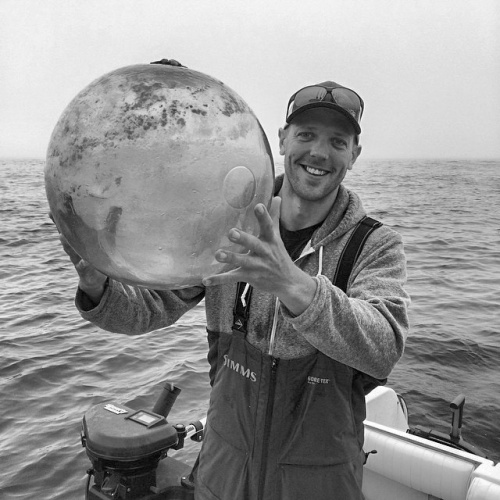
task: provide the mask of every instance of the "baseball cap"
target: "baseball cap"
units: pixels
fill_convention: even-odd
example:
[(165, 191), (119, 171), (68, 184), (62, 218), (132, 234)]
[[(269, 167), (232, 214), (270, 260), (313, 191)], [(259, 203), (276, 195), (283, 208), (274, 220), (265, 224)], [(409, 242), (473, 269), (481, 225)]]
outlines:
[(353, 126), (357, 135), (361, 134), (360, 122), (364, 107), (364, 103), (361, 97), (354, 91), (348, 88), (342, 86), (332, 81), (326, 81), (318, 84), (304, 87), (293, 94), (289, 100), (287, 109), (286, 122), (289, 123), (299, 114), (308, 109), (320, 107), (324, 107), (335, 110), (346, 116)]

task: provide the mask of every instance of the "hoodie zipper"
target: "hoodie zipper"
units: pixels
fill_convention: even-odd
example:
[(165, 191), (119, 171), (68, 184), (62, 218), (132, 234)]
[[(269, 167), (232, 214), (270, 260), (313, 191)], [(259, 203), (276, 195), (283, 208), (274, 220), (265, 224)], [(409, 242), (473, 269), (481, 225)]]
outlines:
[[(265, 416), (262, 446), (261, 465), (261, 469), (257, 500), (262, 500), (264, 497), (264, 491), (266, 480), (267, 467), (269, 452), (269, 439), (271, 431), (275, 394), (276, 389), (277, 371), (280, 359), (274, 357), (274, 351), (278, 319), (279, 305), (279, 299), (276, 297), (273, 321), (270, 338), (268, 353), (271, 358), (271, 365), (269, 391)], [(308, 244), (296, 262), (301, 258), (316, 251)], [(318, 274), (321, 274), (322, 264), (323, 249), (321, 246), (319, 256), (320, 260)]]
[[(280, 299), (276, 298), (275, 303), (274, 313), (269, 345), (268, 351), (268, 355), (273, 356), (276, 338), (277, 325), (278, 321), (279, 304), (279, 300)], [(314, 253), (315, 249), (311, 246), (309, 242), (303, 250), (301, 254), (294, 262), (295, 263), (302, 258), (307, 255)], [(319, 246), (319, 264), (318, 275), (321, 274), (322, 270), (323, 246)]]
[(268, 354), (269, 356), (273, 356), (275, 344), (277, 327), (278, 320), (279, 304), (279, 300), (277, 297), (275, 300), (275, 304), (273, 320), (269, 343)]
[(271, 429), (274, 403), (276, 386), (277, 372), (279, 362), (279, 358), (272, 357), (271, 362), (270, 380), (268, 397), (265, 416), (262, 446), (261, 465), (261, 469), (259, 483), (258, 494), (257, 499), (262, 500), (264, 497), (264, 489), (266, 481), (267, 471), (267, 466), (269, 451), (269, 440)]

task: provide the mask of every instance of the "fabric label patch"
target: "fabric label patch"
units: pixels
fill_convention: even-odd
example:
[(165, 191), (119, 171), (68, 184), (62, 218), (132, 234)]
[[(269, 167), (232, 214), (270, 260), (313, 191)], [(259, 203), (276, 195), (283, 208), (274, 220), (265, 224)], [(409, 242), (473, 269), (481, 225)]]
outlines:
[(330, 379), (326, 378), (321, 378), (312, 376), (308, 376), (308, 383), (311, 384), (328, 384), (330, 383)]
[(227, 356), (229, 355), (224, 355), (224, 361), (223, 366), (231, 369), (240, 375), (247, 378), (253, 382), (256, 382), (257, 378), (256, 373), (252, 371), (239, 363), (232, 360)]

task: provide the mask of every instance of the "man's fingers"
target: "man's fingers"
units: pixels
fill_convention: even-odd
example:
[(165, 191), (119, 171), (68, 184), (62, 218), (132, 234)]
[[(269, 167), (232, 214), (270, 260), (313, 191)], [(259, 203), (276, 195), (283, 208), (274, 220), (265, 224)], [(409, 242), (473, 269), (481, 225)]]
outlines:
[[(245, 253), (238, 252), (233, 255), (247, 255), (249, 251), (258, 253), (261, 248), (261, 243), (260, 239), (255, 236), (249, 234), (234, 228), (229, 231), (228, 237), (230, 241), (237, 244), (247, 251), (241, 250)], [(220, 252), (225, 250), (219, 250), (216, 254)]]
[(234, 228), (230, 230), (228, 236), (230, 240), (248, 251), (244, 253), (238, 253), (220, 249), (214, 254), (217, 261), (234, 267), (236, 269), (223, 273), (207, 277), (203, 281), (204, 286), (210, 286), (245, 281), (250, 282), (251, 278), (266, 268), (266, 256), (270, 255), (269, 249), (276, 240), (275, 232), (279, 230), (279, 222), (281, 203), (281, 198), (277, 197), (272, 200), (269, 212), (262, 203), (257, 204), (254, 210), (259, 224), (260, 230), (259, 238)]
[(64, 236), (60, 235), (60, 240), (64, 250), (67, 253), (70, 258), (71, 262), (76, 266), (82, 259), (82, 258), (71, 246), (67, 240)]
[(59, 229), (51, 212), (48, 212), (48, 216), (51, 220), (55, 226), (59, 234), (61, 234), (60, 230)]
[(239, 268), (227, 272), (210, 276), (203, 279), (202, 282), (205, 286), (212, 286), (225, 284), (234, 283), (241, 281), (245, 281), (244, 275)]
[(65, 252), (67, 253), (79, 276), (79, 287), (97, 304), (102, 296), (107, 276), (98, 270), (91, 264), (82, 258), (71, 246), (65, 237), (61, 233), (59, 238)]
[(244, 266), (247, 261), (249, 253), (240, 254), (242, 253), (237, 253), (226, 250), (218, 249), (215, 254), (215, 257), (218, 262), (228, 264), (234, 267), (239, 267)]
[(279, 225), (281, 206), (281, 197), (274, 197), (272, 200), (270, 209), (269, 213), (273, 223), (274, 230), (278, 232), (279, 234)]
[[(263, 204), (260, 203), (255, 206), (255, 214), (258, 220), (260, 228), (260, 233), (259, 238), (262, 240), (266, 240), (268, 241), (272, 239), (274, 234), (274, 222), (266, 208)], [(273, 203), (270, 208), (273, 209)]]

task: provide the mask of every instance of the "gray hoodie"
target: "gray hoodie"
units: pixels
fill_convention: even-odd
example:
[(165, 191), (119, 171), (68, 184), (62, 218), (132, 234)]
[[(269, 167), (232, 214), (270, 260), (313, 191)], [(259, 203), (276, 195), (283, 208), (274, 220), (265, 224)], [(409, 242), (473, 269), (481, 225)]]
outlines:
[[(342, 251), (358, 221), (366, 215), (358, 196), (341, 185), (337, 198), (327, 218), (306, 246), (296, 264), (317, 281), (317, 290), (309, 307), (300, 316), (294, 316), (275, 297), (257, 290), (253, 291), (248, 328), (247, 340), (263, 352), (285, 359), (296, 358), (319, 351), (344, 364), (379, 379), (386, 378), (402, 354), (409, 327), (407, 312), (410, 300), (403, 288), (406, 280), (406, 263), (401, 235), (384, 225), (371, 234), (353, 268), (345, 293), (331, 283)], [(204, 298), (208, 331), (231, 333), (236, 284), (207, 287), (202, 286), (172, 291), (157, 291), (126, 285), (110, 279), (104, 295), (99, 305), (92, 310), (84, 310), (81, 290), (77, 291), (76, 304), (83, 318), (108, 331), (132, 335), (144, 333), (169, 326)], [(283, 179), (277, 179), (278, 186)]]

